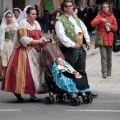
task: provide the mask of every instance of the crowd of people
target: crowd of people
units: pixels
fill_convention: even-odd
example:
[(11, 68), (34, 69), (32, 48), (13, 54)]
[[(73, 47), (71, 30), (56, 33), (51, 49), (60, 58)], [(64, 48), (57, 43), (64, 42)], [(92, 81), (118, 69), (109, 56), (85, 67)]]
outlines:
[[(41, 50), (39, 44), (45, 45), (50, 41), (42, 37), (42, 32), (48, 33), (48, 30), (55, 35), (59, 43), (59, 47), (61, 51), (65, 58), (66, 61), (62, 60), (63, 64), (65, 61), (69, 63), (71, 67), (81, 75), (80, 79), (76, 78), (75, 82), (72, 81), (71, 83), (73, 86), (77, 86), (76, 90), (83, 90), (89, 92), (89, 94), (96, 98), (97, 94), (93, 93), (90, 88), (86, 71), (85, 72), (86, 66), (86, 51), (84, 47), (76, 42), (76, 35), (79, 33), (83, 34), (84, 38), (86, 42), (87, 50), (89, 50), (91, 46), (90, 41), (90, 34), (95, 34), (96, 28), (97, 26), (97, 34), (103, 34), (103, 46), (99, 47), (101, 56), (102, 77), (105, 78), (108, 76), (111, 76), (112, 62), (112, 48), (114, 37), (113, 33), (117, 31), (118, 28), (116, 19), (112, 12), (112, 9), (109, 3), (105, 2), (100, 6), (94, 8), (93, 4), (89, 7), (86, 3), (83, 10), (80, 6), (75, 7), (71, 1), (67, 0), (62, 2), (61, 6), (58, 6), (57, 10), (52, 14), (47, 10), (44, 10), (43, 15), (39, 13), (36, 9), (30, 6), (26, 6), (23, 12), (18, 8), (14, 8), (13, 11), (7, 10), (4, 14), (1, 24), (0, 29), (0, 53), (2, 65), (2, 70), (1, 74), (3, 77), (3, 81), (1, 86), (1, 90), (8, 92), (12, 92), (16, 96), (19, 101), (24, 101), (24, 98), (22, 98), (21, 94), (30, 94), (30, 102), (40, 101), (34, 94), (43, 94), (48, 92), (46, 87), (41, 84), (42, 79), (44, 79), (44, 73), (43, 75), (40, 63)], [(110, 29), (109, 33), (105, 28), (106, 24)], [(72, 91), (67, 95), (72, 99)], [(55, 79), (59, 80), (54, 73)], [(104, 34), (102, 33), (104, 30)]]
[[(96, 27), (92, 27), (91, 25), (91, 21), (98, 15), (101, 10), (101, 5), (103, 4), (99, 4), (95, 6), (94, 5), (90, 5), (90, 6), (86, 3), (83, 5), (77, 5), (73, 4), (74, 8), (74, 15), (75, 13), (78, 17), (78, 18), (82, 20), (86, 26), (88, 30), (89, 35), (93, 35), (96, 34)], [(37, 17), (37, 21), (40, 23), (42, 30), (44, 33), (48, 33), (49, 30), (51, 32), (49, 33), (54, 33), (54, 27), (55, 23), (54, 25), (57, 15), (58, 17), (60, 13), (61, 16), (62, 10), (61, 11), (60, 7), (59, 5), (55, 12), (50, 13), (48, 10), (40, 11)], [(120, 18), (119, 14), (118, 14), (120, 10), (119, 7), (117, 10), (113, 4), (111, 4), (112, 13), (113, 13), (117, 20), (120, 19)], [(120, 25), (119, 21), (118, 22)], [(56, 14), (57, 13), (59, 14)]]

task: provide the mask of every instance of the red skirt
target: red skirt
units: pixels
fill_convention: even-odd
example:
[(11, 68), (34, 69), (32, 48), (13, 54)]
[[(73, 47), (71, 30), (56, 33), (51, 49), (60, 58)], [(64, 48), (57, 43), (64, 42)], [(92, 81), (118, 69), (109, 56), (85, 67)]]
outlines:
[(12, 54), (7, 67), (5, 74), (5, 76), (2, 83), (1, 90), (8, 92), (18, 93), (23, 94), (36, 94), (34, 93), (42, 94), (47, 92), (47, 90), (45, 87), (45, 91), (36, 91), (35, 88), (33, 80), (30, 69), (30, 65), (27, 54), (26, 49), (22, 46), (20, 46), (14, 50), (13, 54)]

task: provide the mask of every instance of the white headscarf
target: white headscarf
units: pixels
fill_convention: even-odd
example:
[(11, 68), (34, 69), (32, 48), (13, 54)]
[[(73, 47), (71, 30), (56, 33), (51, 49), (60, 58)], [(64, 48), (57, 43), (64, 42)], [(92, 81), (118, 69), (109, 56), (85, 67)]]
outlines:
[[(24, 28), (28, 30), (34, 30), (34, 28), (26, 21), (27, 19), (26, 10), (27, 12), (28, 7), (32, 7), (29, 5), (24, 8), (22, 18), (20, 23), (18, 27), (18, 30)], [(15, 47), (19, 44), (18, 41), (18, 35), (16, 31), (15, 34), (14, 39), (12, 47), (12, 51), (14, 51)], [(41, 28), (38, 22), (36, 21), (34, 21), (35, 25), (36, 25), (38, 30), (41, 30)]]
[(27, 17), (26, 12), (29, 7), (32, 7), (29, 5), (27, 5), (24, 9), (21, 16), (21, 20), (19, 21), (27, 20)]
[[(30, 5), (26, 6), (22, 12), (20, 20), (19, 27), (20, 27), (20, 25), (22, 29), (21, 23), (26, 20), (27, 20), (27, 17), (26, 12), (28, 8), (28, 7), (32, 7)], [(13, 52), (15, 48), (18, 44), (18, 35), (16, 30), (13, 43), (12, 48), (12, 52)], [(18, 30), (19, 29), (21, 28), (18, 28)]]
[(19, 17), (17, 19), (18, 24), (19, 23), (21, 19), (22, 15), (22, 11), (18, 8), (14, 8), (14, 10), (18, 10), (20, 13)]
[(14, 18), (14, 14), (9, 10), (7, 10), (4, 14), (4, 16), (3, 16), (0, 29), (1, 29), (0, 32), (0, 49), (2, 50), (4, 46), (5, 34), (6, 31), (5, 30), (7, 26), (7, 22), (6, 17), (5, 17), (8, 12), (10, 12), (12, 14), (13, 18), (12, 18), (14, 26), (14, 29), (17, 30), (18, 24), (15, 17)]

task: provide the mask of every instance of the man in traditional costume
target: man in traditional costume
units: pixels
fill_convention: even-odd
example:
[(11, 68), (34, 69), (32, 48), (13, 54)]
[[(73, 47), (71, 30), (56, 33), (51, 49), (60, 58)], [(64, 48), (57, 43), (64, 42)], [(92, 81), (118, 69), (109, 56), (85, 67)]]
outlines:
[[(75, 70), (81, 73), (82, 77), (84, 78), (86, 82), (88, 82), (87, 75), (85, 70), (86, 62), (86, 52), (83, 47), (76, 43), (76, 35), (80, 32), (82, 32), (86, 41), (87, 45), (87, 48), (89, 51), (90, 47), (90, 37), (89, 37), (87, 29), (83, 22), (75, 15), (74, 16), (73, 6), (72, 2), (68, 0), (64, 1), (63, 1), (61, 5), (61, 8), (63, 12), (63, 15), (60, 16), (56, 22), (55, 27), (56, 33), (58, 38), (61, 43), (60, 48), (63, 53), (65, 57), (65, 60), (72, 65)], [(93, 95), (93, 97), (94, 97), (98, 96), (95, 94), (89, 93)]]

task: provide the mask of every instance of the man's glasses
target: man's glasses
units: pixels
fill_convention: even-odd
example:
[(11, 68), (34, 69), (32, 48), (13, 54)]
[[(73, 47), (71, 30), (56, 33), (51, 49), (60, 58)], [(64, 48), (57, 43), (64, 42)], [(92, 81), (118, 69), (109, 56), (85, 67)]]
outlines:
[(69, 6), (64, 6), (67, 7), (73, 7), (73, 5), (67, 5)]

